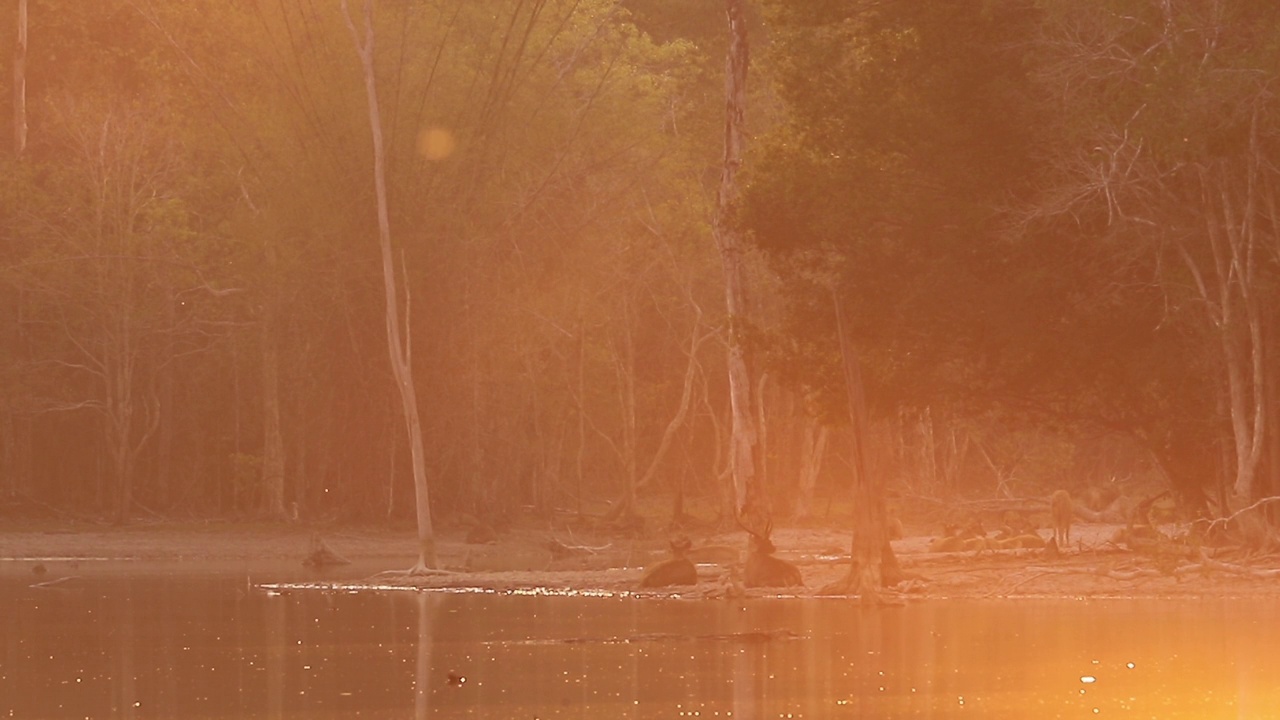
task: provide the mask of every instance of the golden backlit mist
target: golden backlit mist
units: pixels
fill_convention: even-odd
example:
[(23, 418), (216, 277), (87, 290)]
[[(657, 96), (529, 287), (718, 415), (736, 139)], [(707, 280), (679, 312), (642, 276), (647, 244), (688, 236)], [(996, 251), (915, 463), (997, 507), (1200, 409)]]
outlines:
[(417, 147), (420, 154), (429, 160), (441, 160), (452, 154), (456, 146), (455, 136), (447, 129), (435, 127), (424, 128), (419, 134)]

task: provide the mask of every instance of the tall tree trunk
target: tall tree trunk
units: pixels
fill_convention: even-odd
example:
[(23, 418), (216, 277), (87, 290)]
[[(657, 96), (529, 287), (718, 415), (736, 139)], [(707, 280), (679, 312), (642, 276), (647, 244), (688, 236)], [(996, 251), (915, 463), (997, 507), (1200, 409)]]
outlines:
[(636, 486), (639, 490), (645, 488), (656, 478), (673, 443), (686, 422), (694, 391), (694, 384), (699, 366), (697, 359), (700, 345), (707, 338), (701, 334), (701, 309), (695, 306), (695, 317), (690, 339), (686, 371), (683, 381), (681, 398), (673, 416), (667, 425), (644, 474), (640, 476)]
[(1243, 191), (1234, 187), (1229, 168), (1220, 165), (1201, 170), (1198, 179), (1204, 213), (1204, 233), (1209, 259), (1202, 262), (1181, 242), (1176, 247), (1203, 303), (1209, 330), (1219, 341), (1227, 415), (1233, 443), (1235, 474), (1231, 489), (1233, 504), (1239, 508), (1250, 504), (1254, 498), (1254, 476), (1260, 461), (1265, 422), (1263, 381), (1264, 356), (1256, 274), (1258, 241), (1255, 234), (1258, 217), (1255, 183), (1249, 181)]
[(921, 447), (920, 457), (921, 465), (920, 474), (927, 482), (927, 494), (937, 495), (942, 484), (940, 477), (938, 458), (938, 448), (936, 440), (935, 424), (930, 407), (925, 407), (919, 418), (919, 428)]
[(409, 290), (405, 289), (406, 318), (402, 337), (399, 313), (399, 296), (393, 257), (386, 186), (385, 154), (375, 78), (374, 49), (373, 0), (365, 0), (363, 13), (364, 37), (362, 41), (348, 10), (346, 0), (342, 0), (341, 7), (362, 65), (366, 91), (374, 155), (374, 176), (386, 309), (385, 316), (390, 362), (399, 392), (409, 438), (413, 471), (420, 556), (413, 572), (423, 572), (438, 565), (426, 476), (425, 451), (412, 371), (408, 313), (410, 305)]
[(585, 375), (585, 365), (586, 359), (585, 346), (586, 330), (580, 299), (577, 327), (577, 353), (575, 387), (575, 410), (577, 425), (577, 446), (575, 454), (575, 503), (577, 516), (581, 517), (584, 513), (583, 496), (585, 469), (584, 464), (586, 445)]
[[(279, 377), (279, 354), (277, 336), (277, 302), (275, 289), (268, 287), (261, 328), (262, 333), (263, 373), (263, 451), (261, 480), (263, 489), (262, 510), (267, 516), (276, 519), (285, 519), (284, 488), (285, 462), (280, 420)], [(268, 252), (268, 266), (273, 269), (275, 252), (272, 247)]]
[(4, 407), (0, 412), (0, 498), (11, 498), (17, 496), (16, 469), (16, 430), (14, 420), (14, 413), (12, 407)]
[(278, 271), (278, 253), (272, 238), (267, 236), (264, 240), (264, 258), (266, 267), (261, 327), (262, 367), (263, 450), (261, 482), (263, 491), (262, 510), (269, 518), (282, 519), (286, 517), (284, 498), (285, 456), (280, 422), (278, 322), (280, 295), (275, 279)]
[(713, 234), (721, 259), (729, 322), (728, 345), (728, 375), (731, 407), (730, 466), (734, 485), (735, 511), (748, 527), (762, 531), (767, 524), (768, 514), (759, 475), (759, 441), (756, 424), (755, 399), (753, 395), (750, 350), (746, 344), (747, 317), (749, 290), (744, 263), (745, 248), (740, 234), (732, 224), (731, 214), (740, 194), (737, 176), (742, 164), (745, 139), (746, 86), (749, 55), (743, 0), (726, 0), (729, 40), (726, 67), (725, 99), (726, 105), (724, 152), (721, 179), (713, 221)]
[(889, 541), (888, 525), (882, 478), (869, 472), (866, 454), (868, 427), (863, 380), (856, 349), (848, 333), (841, 300), (838, 293), (833, 292), (840, 350), (842, 357), (851, 427), (852, 463), (854, 471), (853, 488), (854, 517), (851, 546), (851, 566), (849, 574), (837, 587), (844, 592), (860, 596), (863, 601), (877, 601), (882, 587), (897, 584), (901, 579), (901, 571)]
[(623, 485), (621, 496), (605, 517), (627, 528), (636, 528), (641, 520), (636, 508), (638, 471), (637, 446), (638, 442), (637, 415), (637, 403), (635, 387), (636, 373), (634, 339), (632, 333), (632, 318), (630, 300), (624, 298), (622, 306), (622, 319), (615, 324), (621, 336), (620, 340), (609, 339), (617, 387), (620, 431), (618, 441), (610, 441), (621, 465)]
[(26, 112), (26, 63), (28, 43), (28, 0), (18, 0), (17, 37), (14, 53), (14, 78), (13, 95), (14, 117), (14, 155), (19, 158), (23, 155), (27, 142), (28, 130)]
[(173, 462), (173, 448), (175, 432), (174, 411), (175, 380), (173, 368), (167, 364), (158, 371), (157, 405), (159, 412), (167, 417), (168, 421), (161, 423), (157, 428), (155, 489), (154, 502), (157, 508), (163, 511), (171, 507), (173, 495), (172, 474)]

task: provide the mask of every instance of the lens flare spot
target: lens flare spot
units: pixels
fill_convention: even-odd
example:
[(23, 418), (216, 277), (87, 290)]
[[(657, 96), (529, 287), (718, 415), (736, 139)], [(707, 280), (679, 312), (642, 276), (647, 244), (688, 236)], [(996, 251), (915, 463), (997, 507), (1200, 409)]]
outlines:
[(456, 146), (455, 136), (447, 129), (436, 127), (423, 129), (419, 134), (417, 146), (420, 154), (429, 160), (441, 160), (452, 154)]

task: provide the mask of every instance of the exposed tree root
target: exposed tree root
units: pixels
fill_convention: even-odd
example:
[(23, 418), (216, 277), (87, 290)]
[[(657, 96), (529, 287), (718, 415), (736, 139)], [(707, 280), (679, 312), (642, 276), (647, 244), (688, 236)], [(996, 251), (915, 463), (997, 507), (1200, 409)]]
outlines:
[(1201, 549), (1198, 553), (1199, 563), (1182, 566), (1177, 570), (1180, 574), (1213, 570), (1241, 576), (1245, 576), (1263, 579), (1280, 577), (1280, 569), (1274, 568), (1259, 568), (1224, 562), (1209, 558)]

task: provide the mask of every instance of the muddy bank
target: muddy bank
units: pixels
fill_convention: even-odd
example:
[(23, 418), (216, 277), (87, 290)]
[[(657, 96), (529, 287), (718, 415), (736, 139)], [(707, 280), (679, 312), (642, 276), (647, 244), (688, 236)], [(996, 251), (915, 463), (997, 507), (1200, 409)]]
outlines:
[[(254, 582), (342, 582), (376, 577), (376, 584), (439, 588), (478, 588), (498, 591), (533, 588), (605, 593), (636, 592), (644, 567), (665, 558), (666, 536), (631, 538), (600, 532), (523, 528), (504, 532), (484, 543), (469, 543), (464, 528), (441, 533), (438, 556), (445, 572), (418, 577), (403, 574), (416, 560), (416, 540), (410, 530), (241, 523), (158, 523), (121, 527), (80, 524), (38, 523), (0, 527), (0, 573), (40, 579), (102, 571), (129, 572), (141, 569), (196, 572), (226, 568), (251, 570)], [(1042, 597), (1079, 598), (1190, 598), (1280, 596), (1280, 557), (1252, 558), (1231, 549), (1171, 560), (1134, 553), (1109, 542), (1118, 526), (1101, 524), (1076, 524), (1071, 551), (1053, 558), (1041, 550), (1021, 549), (929, 553), (930, 536), (916, 532), (893, 543), (903, 569), (920, 578), (903, 587), (903, 599)], [(806, 587), (777, 591), (749, 589), (746, 596), (809, 596), (843, 576), (849, 566), (847, 530), (780, 528), (773, 534), (779, 556), (798, 565)], [(698, 562), (698, 586), (644, 593), (696, 598), (734, 596), (726, 568), (746, 550), (742, 532), (689, 534), (712, 562)], [(347, 564), (323, 568), (302, 566), (317, 537)]]

